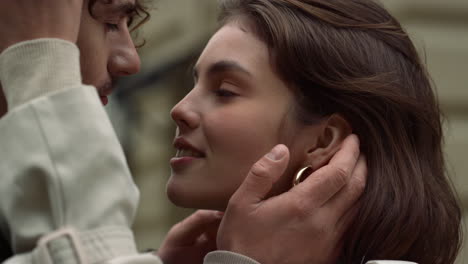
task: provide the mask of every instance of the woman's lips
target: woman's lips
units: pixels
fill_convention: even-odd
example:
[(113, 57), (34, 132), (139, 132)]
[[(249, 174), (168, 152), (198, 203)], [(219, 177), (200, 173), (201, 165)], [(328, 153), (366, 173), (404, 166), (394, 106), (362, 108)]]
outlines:
[(177, 149), (176, 156), (177, 157), (194, 157), (199, 158), (204, 157), (204, 154), (202, 152), (189, 148), (184, 148), (180, 149)]
[(171, 158), (170, 163), (171, 168), (176, 171), (179, 170), (184, 169), (191, 165), (198, 160), (200, 160), (203, 158), (201, 157), (184, 156), (182, 157), (175, 157)]
[(178, 170), (183, 169), (189, 166), (198, 160), (205, 158), (205, 153), (197, 148), (184, 138), (180, 136), (175, 139), (173, 144), (177, 151), (175, 156), (170, 160), (170, 164), (173, 170)]
[(184, 156), (193, 157), (203, 157), (205, 156), (204, 152), (193, 145), (187, 140), (180, 136), (175, 138), (173, 145), (176, 150), (177, 150), (176, 157), (186, 157)]

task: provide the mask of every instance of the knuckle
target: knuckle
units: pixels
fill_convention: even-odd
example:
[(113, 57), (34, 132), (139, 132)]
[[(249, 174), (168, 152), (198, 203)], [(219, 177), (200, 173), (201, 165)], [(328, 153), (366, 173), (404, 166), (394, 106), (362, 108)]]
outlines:
[(330, 178), (332, 184), (337, 187), (343, 186), (347, 183), (348, 175), (349, 173), (345, 170), (343, 168), (334, 166), (332, 170), (333, 174), (334, 175)]
[(310, 213), (308, 209), (307, 210), (308, 207), (306, 203), (303, 199), (299, 199), (301, 200), (295, 200), (297, 201), (293, 203), (292, 202), (290, 207), (291, 213), (292, 215), (297, 216), (295, 217), (301, 221), (305, 221), (310, 217)]
[(177, 233), (177, 232), (183, 228), (183, 226), (182, 222), (178, 222), (180, 223), (177, 223), (172, 227), (170, 229), (168, 233), (168, 234), (172, 234), (172, 235)]
[(365, 164), (362, 166), (360, 166), (360, 168), (355, 170), (353, 173), (351, 181), (351, 187), (356, 193), (358, 195), (360, 194), (365, 190), (367, 182), (367, 166), (364, 166)]
[(263, 178), (268, 177), (269, 173), (269, 167), (263, 161), (259, 161), (252, 166), (251, 170), (251, 174), (256, 177), (261, 178)]
[(356, 157), (359, 156), (360, 151), (359, 147), (360, 143), (360, 141), (358, 137), (354, 136), (355, 137), (351, 137), (350, 144), (351, 146), (352, 154), (356, 156)]
[(353, 182), (353, 188), (356, 195), (360, 195), (364, 191), (366, 187), (366, 183), (365, 179), (358, 177), (357, 176)]
[(189, 221), (190, 220), (192, 222), (199, 222), (203, 220), (206, 216), (206, 214), (202, 211), (197, 211), (191, 215), (189, 220), (188, 218), (185, 220)]
[(366, 183), (366, 178), (364, 177), (359, 177), (357, 178), (356, 179), (357, 185), (359, 189), (363, 189), (361, 190), (365, 189), (367, 182)]
[(325, 219), (319, 219), (316, 221), (314, 221), (311, 227), (311, 229), (316, 237), (325, 238), (326, 238), (327, 230), (328, 230), (326, 225), (331, 223), (328, 221), (323, 220)]
[(240, 199), (238, 199), (236, 194), (234, 194), (229, 200), (228, 204), (227, 209), (228, 210), (232, 212), (237, 212), (241, 211), (242, 205)]

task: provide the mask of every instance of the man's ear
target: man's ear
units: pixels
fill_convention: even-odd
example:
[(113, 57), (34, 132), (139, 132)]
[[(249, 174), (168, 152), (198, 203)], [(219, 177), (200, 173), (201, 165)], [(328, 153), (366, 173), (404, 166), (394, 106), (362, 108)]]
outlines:
[(316, 143), (315, 147), (310, 147), (307, 151), (307, 161), (314, 171), (326, 165), (337, 151), (345, 138), (352, 133), (352, 128), (348, 121), (344, 119), (341, 115), (337, 114), (333, 114), (320, 125), (320, 129)]

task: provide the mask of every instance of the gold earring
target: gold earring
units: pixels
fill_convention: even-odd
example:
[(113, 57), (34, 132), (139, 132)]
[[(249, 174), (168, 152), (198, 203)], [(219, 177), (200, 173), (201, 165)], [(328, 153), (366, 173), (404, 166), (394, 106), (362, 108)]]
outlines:
[[(295, 176), (293, 180), (293, 187), (297, 185), (303, 181), (303, 177), (305, 173), (310, 171), (311, 173), (312, 167), (310, 166), (306, 166), (298, 171)], [(308, 176), (308, 174), (305, 175)]]

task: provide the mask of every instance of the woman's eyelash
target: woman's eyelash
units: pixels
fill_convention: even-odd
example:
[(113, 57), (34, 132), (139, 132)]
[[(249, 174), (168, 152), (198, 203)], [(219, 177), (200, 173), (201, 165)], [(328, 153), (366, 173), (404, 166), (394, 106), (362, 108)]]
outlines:
[(221, 88), (216, 90), (215, 89), (215, 94), (220, 97), (230, 97), (237, 96), (237, 94), (228, 90), (226, 90)]

